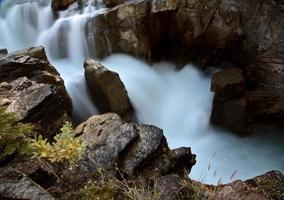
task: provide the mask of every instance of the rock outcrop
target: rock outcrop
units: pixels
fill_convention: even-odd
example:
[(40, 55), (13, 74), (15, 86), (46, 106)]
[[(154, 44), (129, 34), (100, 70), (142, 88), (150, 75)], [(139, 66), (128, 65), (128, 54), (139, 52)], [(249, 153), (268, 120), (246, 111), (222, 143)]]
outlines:
[[(76, 128), (75, 133), (77, 135), (86, 143), (86, 150), (82, 159), (72, 171), (64, 175), (66, 182), (69, 182), (73, 184), (78, 184), (78, 181), (82, 183), (96, 173), (98, 169), (110, 170), (117, 169), (127, 177), (131, 177), (140, 175), (145, 178), (150, 178), (154, 176), (160, 176), (172, 172), (186, 174), (195, 163), (195, 155), (191, 154), (191, 151), (187, 151), (182, 157), (188, 161), (181, 167), (179, 160), (181, 156), (177, 156), (174, 151), (170, 150), (161, 129), (153, 126), (133, 123), (126, 123), (116, 114), (110, 114), (112, 113), (98, 116), (94, 116), (83, 123)], [(80, 177), (76, 176), (80, 173)]]
[(90, 59), (85, 61), (84, 65), (85, 71), (85, 76), (86, 80), (89, 90), (90, 95), (101, 112), (102, 113), (111, 112), (116, 113), (123, 117), (133, 114), (133, 108), (131, 104), (125, 87), (122, 81), (121, 81), (118, 73), (111, 71), (107, 69), (98, 62)]
[(270, 199), (277, 200), (282, 200), (284, 197), (284, 178), (283, 174), (277, 171), (272, 171), (265, 174), (246, 181), (235, 181), (231, 183), (223, 185), (215, 186), (211, 186), (201, 185), (197, 183), (198, 186), (195, 188), (198, 188), (200, 196), (206, 199), (227, 200), (245, 200), (249, 199), (270, 200)]
[(71, 100), (65, 88), (63, 80), (60, 78), (59, 74), (55, 69), (48, 61), (43, 47), (39, 47), (37, 48), (32, 48), (10, 53), (0, 60), (0, 106), (7, 106), (7, 111), (14, 112), (16, 113), (21, 121), (33, 123), (37, 126), (38, 130), (48, 137), (53, 136), (61, 127), (63, 122), (71, 115), (72, 109), (72, 105)]
[[(177, 60), (178, 64), (194, 60), (202, 66), (217, 65), (228, 62), (241, 69), (246, 88), (244, 90), (247, 95), (241, 98), (237, 97), (228, 101), (221, 101), (213, 104), (233, 110), (240, 104), (244, 111), (250, 115), (249, 120), (239, 114), (240, 120), (250, 124), (248, 128), (236, 131), (241, 132), (250, 132), (258, 128), (261, 123), (268, 127), (278, 127), (282, 130), (283, 119), (284, 75), (284, 43), (283, 22), (284, 14), (279, 5), (281, 1), (276, 2), (272, 0), (266, 1), (247, 0), (229, 1), (225, 0), (217, 1), (197, 0), (187, 1), (179, 0), (151, 1), (144, 0), (140, 1), (129, 1), (107, 10), (96, 16), (89, 18), (86, 27), (87, 34), (94, 36), (94, 44), (90, 44), (91, 52), (96, 52), (96, 56), (101, 58), (113, 53), (126, 53), (149, 60), (165, 58)], [(218, 114), (223, 115), (224, 121), (230, 121), (230, 115)], [(229, 127), (222, 122), (217, 125)], [(227, 79), (234, 78), (227, 74)], [(237, 121), (231, 126), (238, 126)]]

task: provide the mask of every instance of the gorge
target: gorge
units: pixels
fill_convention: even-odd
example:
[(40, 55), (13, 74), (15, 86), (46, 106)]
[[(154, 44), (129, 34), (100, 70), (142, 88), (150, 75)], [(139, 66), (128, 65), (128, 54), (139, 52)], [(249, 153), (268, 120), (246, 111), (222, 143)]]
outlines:
[[(99, 113), (92, 101), (85, 81), (83, 64), (86, 58), (96, 58), (108, 69), (118, 73), (128, 92), (138, 122), (156, 126), (162, 129), (170, 148), (174, 149), (183, 146), (190, 147), (197, 160), (190, 173), (190, 178), (208, 184), (228, 183), (238, 179), (246, 180), (273, 170), (284, 172), (283, 96), (284, 90), (283, 78), (284, 20), (282, 11), (275, 9), (276, 2), (256, 3), (258, 9), (268, 15), (273, 11), (277, 13), (268, 17), (270, 22), (255, 17), (256, 23), (272, 23), (271, 30), (264, 26), (257, 29), (250, 24), (244, 25), (246, 16), (240, 19), (240, 11), (236, 1), (211, 1), (205, 5), (201, 21), (207, 31), (203, 33), (196, 20), (199, 14), (195, 12), (199, 4), (194, 1), (167, 1), (152, 0), (152, 4), (145, 0), (121, 2), (115, 5), (101, 1), (84, 1), (72, 2), (67, 6), (60, 7), (61, 12), (52, 10), (51, 2), (43, 0), (12, 1), (5, 0), (0, 2), (0, 48), (6, 48), (10, 52), (30, 47), (43, 46), (50, 62), (59, 73), (72, 100), (73, 106), (73, 119), (78, 123), (84, 122), (91, 116)], [(216, 95), (210, 91), (212, 77), (216, 72), (232, 67), (242, 68), (247, 83), (244, 93), (236, 97), (222, 96), (217, 85)], [(227, 46), (237, 47), (244, 36), (241, 34), (236, 37), (231, 37), (239, 32), (248, 31), (249, 42), (243, 42), (248, 55), (244, 55), (242, 51), (231, 51), (231, 47), (227, 50)], [(248, 101), (250, 112), (243, 112), (237, 101), (239, 99)], [(254, 10), (246, 4), (252, 4), (256, 1), (239, 1), (244, 8)], [(239, 130), (249, 130), (244, 137), (238, 136)], [(274, 68), (264, 68), (266, 63), (276, 63)], [(183, 31), (183, 26), (192, 27), (192, 31)], [(259, 41), (259, 49), (255, 49), (252, 43)], [(258, 29), (264, 31), (264, 35), (253, 32)], [(263, 90), (272, 92), (263, 98)], [(260, 69), (255, 71), (253, 63), (257, 63)], [(233, 56), (244, 57), (242, 62)], [(190, 10), (190, 19), (184, 19)], [(234, 84), (231, 90), (238, 93)], [(170, 24), (162, 26), (161, 22), (167, 23), (167, 19)], [(247, 67), (243, 64), (252, 59)], [(226, 16), (224, 24), (220, 18)], [(240, 24), (246, 27), (241, 31)], [(246, 57), (252, 53), (256, 53), (249, 58)], [(222, 110), (229, 109), (229, 114)], [(119, 120), (114, 115), (111, 119)], [(210, 122), (214, 123), (220, 126), (213, 126)], [(270, 37), (276, 40), (271, 43)], [(213, 27), (219, 27), (218, 32)], [(273, 89), (277, 90), (276, 97)], [(263, 103), (263, 99), (270, 101)], [(271, 130), (271, 126), (278, 128)], [(203, 46), (199, 47), (200, 40)], [(229, 88), (226, 94), (231, 93)], [(172, 19), (173, 14), (177, 19)], [(216, 13), (217, 7), (220, 12)]]

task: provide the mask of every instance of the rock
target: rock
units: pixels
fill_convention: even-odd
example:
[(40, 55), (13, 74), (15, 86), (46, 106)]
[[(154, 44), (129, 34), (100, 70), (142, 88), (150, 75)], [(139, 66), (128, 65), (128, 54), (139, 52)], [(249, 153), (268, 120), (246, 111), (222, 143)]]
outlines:
[(0, 172), (0, 198), (3, 199), (19, 199), (40, 200), (55, 200), (55, 198), (53, 197), (46, 191), (41, 187), (34, 182), (24, 174), (12, 168), (8, 168), (6, 169), (1, 169)]
[(227, 98), (225, 99), (230, 99), (242, 96), (244, 94), (245, 88), (245, 82), (240, 69), (236, 68), (231, 68), (229, 69), (223, 70), (215, 73), (212, 78), (211, 87), (211, 91), (215, 92), (218, 97)]
[(69, 5), (77, 1), (75, 0), (52, 0), (51, 5), (51, 6), (54, 11), (63, 10), (64, 10), (69, 7)]
[(8, 111), (15, 112), (23, 122), (29, 122), (38, 125), (40, 132), (49, 137), (53, 136), (60, 128), (64, 120), (68, 119), (72, 112), (72, 102), (65, 88), (63, 80), (60, 78), (59, 74), (55, 69), (48, 61), (43, 47), (38, 47), (36, 48), (26, 49), (8, 54), (5, 58), (0, 60), (0, 105), (7, 106)]
[(240, 98), (229, 100), (225, 100), (216, 96), (215, 95), (213, 103), (213, 107), (211, 115), (211, 123), (214, 125), (221, 126), (241, 135), (245, 135), (251, 133), (253, 129), (253, 122), (250, 115), (247, 111), (247, 100), (244, 98)]
[(7, 49), (0, 49), (0, 59), (6, 56), (8, 53)]
[(272, 171), (265, 174), (246, 181), (235, 181), (231, 183), (223, 185), (215, 186), (210, 186), (204, 185), (198, 188), (200, 195), (207, 199), (207, 198), (219, 200), (245, 200), (249, 199), (270, 200), (270, 199), (281, 200), (284, 198), (284, 178), (283, 174), (277, 171)]
[(109, 8), (114, 7), (127, 1), (128, 0), (105, 0), (105, 4), (107, 8)]
[(124, 85), (119, 76), (116, 72), (111, 71), (107, 69), (98, 62), (90, 59), (85, 61), (84, 65), (85, 71), (85, 76), (90, 93), (93, 98), (95, 103), (99, 109), (102, 113), (113, 112), (118, 114), (123, 117), (127, 115), (131, 115), (133, 112), (133, 108), (131, 104)]
[[(68, 114), (64, 108), (65, 104), (63, 99), (58, 92), (55, 87), (49, 84), (37, 83), (25, 77), (21, 77), (9, 83), (3, 82), (0, 85), (0, 106), (7, 106), (6, 111), (16, 113), (20, 121), (32, 123), (37, 125), (37, 129), (46, 137), (51, 138), (61, 127), (64, 121), (68, 120)], [(4, 85), (6, 89), (3, 89)]]
[(176, 167), (175, 171), (180, 171), (176, 169), (185, 169), (187, 174), (189, 174), (191, 170), (192, 166), (196, 164), (196, 155), (192, 154), (191, 149), (192, 148), (186, 147), (179, 147), (181, 148), (173, 149), (172, 151), (175, 155), (178, 161), (176, 164)]
[[(65, 183), (78, 185), (78, 183), (82, 184), (96, 173), (99, 168), (106, 170), (114, 170), (118, 169), (121, 174), (125, 175), (125, 177), (141, 176), (146, 179), (154, 176), (158, 176), (170, 173), (178, 173), (178, 171), (172, 172), (178, 162), (178, 160), (174, 153), (169, 149), (165, 138), (161, 130), (153, 126), (131, 123), (124, 123), (118, 115), (110, 113), (98, 116), (93, 116), (76, 128), (75, 132), (87, 145), (84, 155), (73, 170), (65, 173), (63, 177)], [(187, 169), (193, 166), (186, 166)], [(76, 177), (78, 173), (81, 177)]]
[(165, 200), (183, 200), (192, 199), (190, 198), (189, 198), (191, 192), (189, 186), (188, 188), (189, 183), (187, 183), (185, 179), (183, 179), (177, 175), (168, 175), (160, 177), (156, 180), (156, 189), (159, 193), (160, 194), (159, 198)]

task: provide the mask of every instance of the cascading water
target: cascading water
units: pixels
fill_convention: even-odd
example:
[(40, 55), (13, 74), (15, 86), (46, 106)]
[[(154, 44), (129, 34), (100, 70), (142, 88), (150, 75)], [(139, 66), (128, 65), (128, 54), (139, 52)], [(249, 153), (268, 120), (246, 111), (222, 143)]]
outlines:
[[(284, 157), (282, 156), (284, 151), (283, 136), (274, 133), (256, 135), (252, 137), (240, 138), (232, 134), (212, 128), (209, 123), (213, 95), (210, 91), (210, 75), (201, 74), (193, 65), (188, 65), (180, 71), (175, 71), (175, 66), (169, 63), (160, 63), (151, 68), (141, 61), (125, 55), (114, 55), (102, 61), (106, 67), (119, 73), (128, 91), (131, 100), (136, 110), (137, 116), (140, 122), (156, 125), (163, 129), (171, 148), (183, 146), (191, 146), (193, 152), (197, 154), (197, 163), (190, 174), (192, 178), (208, 183), (217, 183), (221, 178), (223, 183), (231, 181), (233, 175), (233, 179), (246, 179), (274, 169), (284, 172)], [(75, 117), (82, 120), (93, 114), (98, 113), (88, 97), (82, 67), (84, 59), (96, 52), (88, 52), (88, 40), (84, 32), (84, 26), (88, 17), (97, 13), (103, 6), (100, 1), (96, 6), (90, 5), (82, 8), (79, 12), (76, 8), (61, 12), (58, 20), (54, 18), (50, 6), (50, 2), (45, 0), (35, 1), (30, 0), (22, 4), (18, 4), (10, 0), (0, 1), (0, 47), (7, 48), (11, 51), (32, 46), (42, 45), (46, 47), (47, 54), (50, 60), (60, 73), (65, 82), (68, 91), (73, 100)]]

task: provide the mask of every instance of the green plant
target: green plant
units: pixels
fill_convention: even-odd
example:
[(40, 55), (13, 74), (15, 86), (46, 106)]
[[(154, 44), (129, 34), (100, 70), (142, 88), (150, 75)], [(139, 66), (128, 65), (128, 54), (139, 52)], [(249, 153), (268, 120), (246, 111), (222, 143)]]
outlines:
[(19, 120), (15, 113), (7, 113), (5, 107), (0, 107), (0, 161), (4, 159), (8, 156), (12, 154), (23, 146), (25, 146), (26, 142), (27, 135), (32, 132), (33, 128), (30, 124), (26, 124), (18, 122)]
[(65, 122), (59, 134), (57, 134), (54, 138), (54, 142), (52, 143), (48, 142), (46, 138), (45, 140), (41, 135), (35, 138), (30, 140), (28, 147), (30, 150), (34, 158), (35, 157), (42, 158), (46, 159), (51, 162), (60, 163), (67, 161), (71, 164), (75, 163), (78, 159), (79, 160), (84, 150), (84, 145), (82, 141), (78, 138), (77, 138), (73, 135), (73, 131), (72, 124), (69, 122)]

